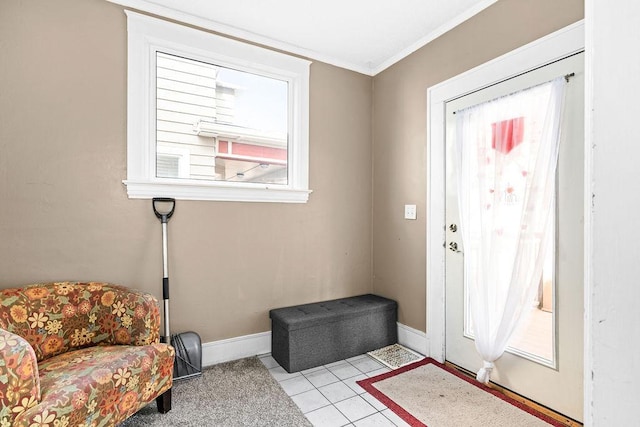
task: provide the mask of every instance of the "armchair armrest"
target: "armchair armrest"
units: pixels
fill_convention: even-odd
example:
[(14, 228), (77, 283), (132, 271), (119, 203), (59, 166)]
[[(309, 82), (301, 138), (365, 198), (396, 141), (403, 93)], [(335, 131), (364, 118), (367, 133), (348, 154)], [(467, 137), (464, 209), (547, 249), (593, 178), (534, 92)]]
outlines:
[(114, 285), (104, 285), (103, 290), (107, 289), (113, 296), (113, 301), (107, 309), (106, 316), (116, 320), (120, 327), (102, 332), (110, 332), (111, 337), (106, 341), (114, 344), (135, 345), (147, 345), (159, 342), (160, 330), (160, 316), (158, 300), (153, 295), (130, 288)]
[(30, 344), (24, 338), (0, 328), (0, 425), (13, 425), (14, 418), (27, 409), (37, 404), (41, 398), (40, 385), (36, 355)]

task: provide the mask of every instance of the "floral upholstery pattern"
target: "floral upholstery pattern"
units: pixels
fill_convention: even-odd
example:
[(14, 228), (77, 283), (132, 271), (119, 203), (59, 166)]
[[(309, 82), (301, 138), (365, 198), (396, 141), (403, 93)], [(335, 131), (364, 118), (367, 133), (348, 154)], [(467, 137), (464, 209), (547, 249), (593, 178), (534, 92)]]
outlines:
[(44, 285), (37, 284), (18, 289), (7, 289), (0, 291), (0, 328), (24, 337), (34, 349), (38, 362), (70, 350), (94, 345), (146, 345), (158, 341), (160, 318), (157, 302), (153, 296), (137, 292), (121, 286), (101, 283), (79, 283), (64, 282)]
[(94, 283), (60, 282), (0, 290), (0, 427), (17, 426), (33, 427), (114, 426), (171, 388), (175, 349), (159, 342), (160, 317), (157, 300), (153, 296), (112, 284)]
[(26, 340), (21, 337), (1, 329), (0, 330), (0, 392), (0, 427), (6, 427), (13, 426), (11, 422), (13, 415), (35, 405), (41, 399), (40, 388), (40, 382), (36, 357), (33, 350)]

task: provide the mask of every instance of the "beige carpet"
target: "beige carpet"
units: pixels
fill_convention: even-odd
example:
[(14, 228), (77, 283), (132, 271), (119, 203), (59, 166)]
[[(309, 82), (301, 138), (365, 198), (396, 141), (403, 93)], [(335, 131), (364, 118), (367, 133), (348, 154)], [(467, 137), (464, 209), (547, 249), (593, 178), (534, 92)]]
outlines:
[(392, 372), (358, 382), (362, 387), (392, 410), (412, 426), (445, 427), (549, 427), (549, 425), (561, 426), (563, 425), (541, 414), (537, 416), (527, 412), (532, 410), (519, 408), (517, 403), (482, 385), (450, 370), (432, 359), (425, 359)]
[(312, 425), (256, 356), (224, 363), (205, 368), (201, 376), (174, 382), (172, 393), (172, 410), (165, 414), (159, 414), (154, 401), (118, 427), (141, 427), (146, 426), (169, 427), (177, 426), (184, 427), (303, 427)]

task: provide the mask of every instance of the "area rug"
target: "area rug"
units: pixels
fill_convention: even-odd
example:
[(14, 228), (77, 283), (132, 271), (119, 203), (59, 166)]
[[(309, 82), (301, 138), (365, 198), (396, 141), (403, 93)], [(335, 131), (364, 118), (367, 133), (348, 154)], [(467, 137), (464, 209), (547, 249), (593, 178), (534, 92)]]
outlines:
[(406, 348), (399, 344), (392, 344), (394, 345), (387, 346), (380, 349), (369, 352), (367, 354), (379, 361), (391, 369), (396, 369), (424, 358), (423, 356)]
[(165, 414), (158, 414), (155, 402), (151, 403), (119, 426), (123, 427), (158, 426), (183, 426), (187, 427), (220, 426), (230, 427), (243, 426), (284, 426), (288, 427), (311, 426), (310, 423), (257, 357), (253, 357), (212, 366), (204, 369), (201, 376), (174, 382), (172, 393), (172, 410)]
[(547, 427), (551, 426), (564, 427), (558, 421), (527, 407), (452, 369), (445, 366), (430, 358), (427, 358), (390, 372), (356, 382), (363, 388), (393, 411), (411, 426), (446, 427), (457, 427), (461, 426), (472, 427)]

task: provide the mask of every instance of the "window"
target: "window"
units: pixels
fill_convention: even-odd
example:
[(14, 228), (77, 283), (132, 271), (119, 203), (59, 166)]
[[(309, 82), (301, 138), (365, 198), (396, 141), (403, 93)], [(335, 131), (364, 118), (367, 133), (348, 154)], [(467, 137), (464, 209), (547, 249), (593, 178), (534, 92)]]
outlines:
[(165, 147), (161, 149), (159, 147), (156, 156), (156, 176), (162, 178), (188, 178), (190, 175), (190, 151), (187, 149), (183, 149), (171, 147)]
[(305, 203), (308, 198), (308, 115), (309, 62), (304, 60), (212, 34), (127, 11), (128, 21), (128, 154), (126, 187), (130, 198), (172, 197), (182, 199)]

